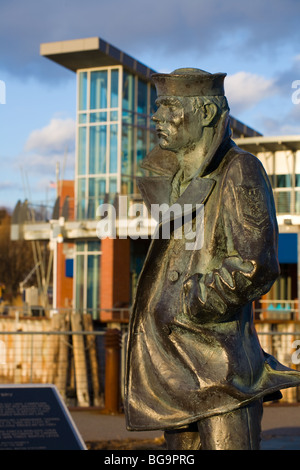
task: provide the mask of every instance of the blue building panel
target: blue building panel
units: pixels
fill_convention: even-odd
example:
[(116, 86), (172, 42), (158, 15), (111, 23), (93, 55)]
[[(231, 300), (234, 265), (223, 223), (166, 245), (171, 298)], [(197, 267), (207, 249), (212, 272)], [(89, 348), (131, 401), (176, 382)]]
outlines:
[(65, 273), (66, 277), (71, 278), (73, 278), (73, 259), (66, 259), (65, 262)]
[(279, 233), (278, 249), (278, 253), (279, 263), (285, 264), (290, 263), (297, 263), (297, 233)]

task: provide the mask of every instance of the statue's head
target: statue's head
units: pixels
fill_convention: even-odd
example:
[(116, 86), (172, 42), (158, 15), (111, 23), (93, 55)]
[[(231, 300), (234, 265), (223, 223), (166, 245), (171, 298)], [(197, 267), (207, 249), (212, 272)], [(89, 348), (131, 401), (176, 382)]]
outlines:
[(201, 140), (205, 128), (214, 126), (222, 113), (229, 111), (227, 101), (224, 95), (224, 79), (227, 74), (211, 74), (199, 69), (185, 68), (183, 69), (178, 69), (169, 74), (153, 74), (152, 78), (157, 90), (157, 99), (156, 103), (158, 108), (153, 117), (159, 139), (159, 143), (162, 148), (176, 152), (190, 148)]

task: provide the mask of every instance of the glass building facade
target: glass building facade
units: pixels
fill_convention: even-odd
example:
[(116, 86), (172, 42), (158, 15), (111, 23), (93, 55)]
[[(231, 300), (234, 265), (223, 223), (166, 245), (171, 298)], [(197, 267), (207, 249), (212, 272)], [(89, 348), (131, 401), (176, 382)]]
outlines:
[[(155, 144), (155, 130), (150, 117), (155, 111), (156, 90), (151, 83), (128, 71), (122, 66), (103, 67), (77, 70), (77, 140), (75, 182), (75, 203), (77, 220), (95, 220), (98, 206), (105, 202), (113, 203), (118, 194), (126, 195), (133, 199), (137, 193), (136, 177), (142, 175), (139, 164)], [(75, 252), (75, 308), (93, 312), (94, 319), (99, 316), (100, 304), (99, 292), (101, 265), (101, 243), (98, 239), (93, 241), (77, 241)]]
[(266, 169), (273, 188), (277, 214), (296, 215), (300, 215), (300, 152), (296, 151), (286, 150), (285, 151), (265, 152), (258, 153), (257, 155), (264, 165)]
[(126, 71), (123, 66), (82, 70), (78, 70), (77, 131), (76, 185), (76, 196), (77, 220), (86, 219), (95, 219), (97, 207), (104, 202), (113, 202), (116, 194), (134, 195), (137, 191), (135, 183), (135, 177), (140, 175), (139, 164), (155, 143), (155, 134), (150, 118), (155, 106), (155, 90), (153, 85)]

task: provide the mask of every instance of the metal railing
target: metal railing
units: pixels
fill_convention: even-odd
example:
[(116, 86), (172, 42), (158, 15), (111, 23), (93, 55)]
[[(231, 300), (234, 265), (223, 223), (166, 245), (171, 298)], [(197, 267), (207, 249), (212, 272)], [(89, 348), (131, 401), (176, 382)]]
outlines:
[[(23, 323), (22, 330), (16, 331), (0, 331), (0, 383), (38, 383), (42, 384), (49, 383), (56, 385), (60, 393), (67, 405), (83, 407), (96, 406), (115, 412), (120, 409), (123, 399), (123, 390), (122, 383), (124, 376), (125, 365), (126, 333), (116, 330), (107, 329), (88, 331), (77, 331), (73, 329), (64, 331), (35, 331), (25, 330)], [(109, 374), (109, 384), (114, 384), (109, 391), (105, 385)], [(111, 362), (112, 354), (116, 359)]]
[(58, 197), (56, 201), (42, 202), (35, 202), (24, 201), (23, 203), (19, 202), (15, 208), (12, 223), (16, 224), (39, 223), (49, 222), (51, 220), (58, 220), (62, 216), (66, 221), (81, 220), (95, 220), (100, 217), (97, 214), (97, 208), (102, 204), (112, 204), (118, 212), (119, 208), (119, 196), (127, 197), (127, 213), (132, 204), (137, 203), (143, 203), (141, 195), (134, 193), (131, 194), (108, 193), (82, 198), (76, 202), (75, 198), (67, 196), (64, 198)]
[[(56, 385), (60, 393), (68, 406), (88, 407), (93, 406), (99, 407), (111, 412), (116, 412), (122, 409), (123, 398), (123, 386), (125, 371), (127, 332), (125, 327), (121, 331), (105, 329), (98, 331), (77, 331), (73, 330), (59, 331), (34, 331), (26, 330), (20, 331), (0, 331), (0, 383), (50, 383)], [(257, 325), (258, 335), (263, 349), (274, 356), (285, 365), (300, 370), (300, 327), (297, 331), (294, 326), (293, 331), (276, 330), (271, 324)], [(300, 402), (300, 396), (299, 387), (283, 391), (283, 400), (290, 402)]]
[(131, 311), (131, 307), (124, 307), (107, 309), (95, 308), (78, 309), (69, 307), (63, 308), (44, 307), (40, 305), (30, 305), (23, 304), (20, 306), (14, 306), (2, 304), (0, 307), (0, 318), (12, 318), (17, 321), (20, 319), (24, 318), (33, 320), (36, 319), (42, 320), (44, 318), (50, 319), (57, 314), (61, 314), (72, 315), (70, 314), (90, 315), (95, 320), (103, 320), (103, 322), (113, 322), (128, 323)]
[(283, 214), (300, 215), (300, 188), (275, 188), (273, 191), (276, 209), (277, 214)]
[[(47, 222), (51, 220), (58, 220), (61, 216), (66, 220), (97, 220), (97, 209), (99, 205), (106, 203), (113, 204), (118, 211), (118, 200), (119, 196), (126, 196), (128, 201), (128, 208), (134, 203), (143, 203), (141, 195), (134, 193), (123, 194), (115, 193), (107, 193), (82, 198), (76, 201), (74, 197), (57, 198), (56, 201), (34, 202), (25, 201), (24, 203), (19, 202), (14, 211), (13, 219), (13, 223), (38, 223)], [(300, 188), (274, 188), (273, 192), (277, 215), (283, 214), (300, 215)]]

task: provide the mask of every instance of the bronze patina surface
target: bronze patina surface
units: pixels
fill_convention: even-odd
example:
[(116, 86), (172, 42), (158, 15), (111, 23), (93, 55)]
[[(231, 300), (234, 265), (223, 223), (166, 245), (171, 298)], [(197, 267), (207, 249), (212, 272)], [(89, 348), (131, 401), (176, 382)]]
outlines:
[[(186, 203), (191, 207), (192, 221), (181, 239), (175, 236), (175, 228), (185, 223), (184, 217), (171, 216), (170, 238), (162, 237), (164, 222), (159, 222), (157, 235), (152, 241), (138, 284), (130, 325), (125, 390), (125, 410), (128, 430), (164, 429), (168, 449), (259, 449), (262, 402), (279, 389), (300, 385), (300, 373), (284, 366), (262, 350), (253, 323), (252, 302), (268, 292), (279, 274), (277, 251), (278, 230), (271, 186), (262, 164), (256, 157), (238, 148), (232, 140), (229, 122), (229, 110), (223, 87), (225, 74), (211, 74), (198, 69), (179, 69), (170, 74), (154, 74), (153, 79), (157, 89), (157, 110), (153, 117), (160, 144), (144, 159), (143, 167), (155, 175), (139, 179), (139, 188), (146, 204), (150, 208), (152, 204), (176, 204), (184, 211)], [(191, 226), (197, 229), (196, 208), (204, 204), (203, 240), (200, 248), (186, 249)]]

